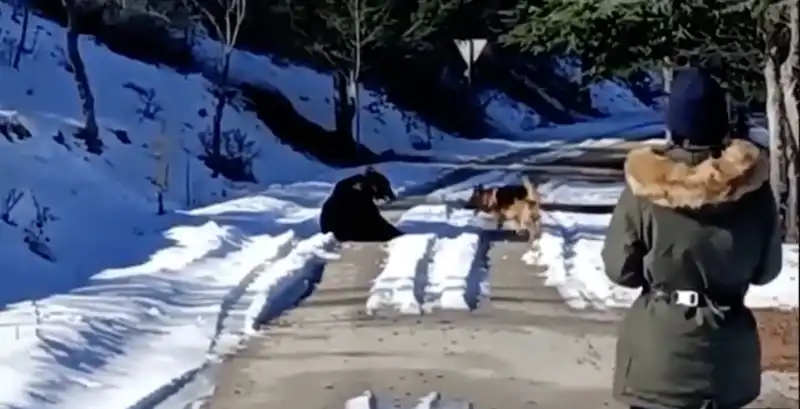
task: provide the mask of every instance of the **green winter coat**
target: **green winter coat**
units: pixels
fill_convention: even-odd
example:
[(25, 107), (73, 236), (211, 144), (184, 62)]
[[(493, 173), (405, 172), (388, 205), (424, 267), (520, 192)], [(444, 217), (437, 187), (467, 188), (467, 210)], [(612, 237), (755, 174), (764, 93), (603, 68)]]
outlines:
[[(742, 303), (750, 284), (763, 285), (775, 279), (780, 271), (782, 260), (777, 210), (768, 185), (767, 155), (749, 141), (735, 140), (715, 156), (707, 149), (670, 148), (662, 150), (645, 148), (632, 151), (626, 159), (625, 170), (627, 185), (613, 213), (602, 254), (607, 275), (614, 283), (631, 288), (642, 288), (642, 294), (627, 312), (619, 330), (613, 386), (615, 398), (628, 405), (654, 409), (696, 409), (713, 400), (719, 409), (738, 408), (754, 400), (760, 393), (760, 346), (754, 316)], [(654, 295), (662, 288), (669, 290), (696, 290), (708, 296), (709, 303), (697, 308), (686, 307)]]

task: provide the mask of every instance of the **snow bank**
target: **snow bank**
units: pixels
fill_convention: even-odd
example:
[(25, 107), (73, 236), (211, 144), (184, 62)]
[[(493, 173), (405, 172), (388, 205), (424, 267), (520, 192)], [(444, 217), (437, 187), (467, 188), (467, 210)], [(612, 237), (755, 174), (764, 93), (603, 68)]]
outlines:
[(385, 266), (375, 279), (370, 290), (370, 294), (366, 302), (367, 313), (372, 314), (378, 309), (387, 307), (396, 309), (405, 314), (421, 314), (421, 306), (424, 298), (421, 294), (425, 286), (424, 282), (430, 249), (434, 242), (435, 234), (409, 234), (396, 238), (387, 244), (388, 255)]
[[(578, 309), (591, 307), (597, 309), (629, 307), (638, 296), (640, 290), (621, 287), (611, 282), (605, 275), (601, 254), (604, 238), (604, 231), (610, 219), (610, 215), (547, 212), (544, 216), (545, 223), (554, 226), (553, 233), (545, 233), (539, 243), (542, 255), (541, 263), (548, 266), (545, 276), (547, 285), (556, 287), (569, 306)], [(798, 307), (798, 245), (786, 245), (784, 247), (784, 264), (781, 272), (776, 280), (764, 286), (751, 286), (745, 300), (746, 304), (753, 308), (772, 308), (789, 309)], [(589, 197), (596, 197), (596, 193), (591, 193)]]
[(261, 275), (253, 285), (259, 291), (250, 304), (246, 312), (244, 332), (250, 334), (256, 332), (260, 326), (264, 324), (284, 311), (293, 307), (302, 299), (313, 291), (313, 287), (320, 279), (321, 270), (326, 262), (336, 259), (338, 255), (335, 251), (338, 243), (331, 234), (324, 234), (320, 233), (299, 242), (292, 243), (292, 250), (283, 258), (272, 264), (269, 268), (270, 274)]
[(484, 227), (472, 210), (457, 209), (450, 212), (447, 222), (450, 227), (435, 241), (428, 269), (428, 286), (426, 290), (427, 304), (425, 310), (441, 309), (458, 310), (469, 310), (477, 308), (479, 301), (489, 293), (485, 281), (487, 272), (485, 257), (489, 244), (481, 239), (481, 235)]
[(163, 235), (174, 243), (155, 252), (146, 262), (128, 267), (108, 268), (94, 275), (86, 284), (66, 293), (12, 305), (0, 313), (0, 337), (5, 348), (0, 354), (0, 378), (8, 380), (0, 389), (0, 406), (80, 408), (89, 400), (99, 407), (122, 408), (156, 400), (176, 389), (203, 366), (223, 336), (241, 331), (227, 326), (229, 316), (243, 310), (239, 300), (253, 296), (249, 287), (263, 285), (264, 279), (259, 276), (285, 275), (289, 269), (301, 269), (328, 241), (315, 238), (300, 241), (292, 227), (302, 227), (302, 222), (270, 225), (262, 219), (279, 220), (286, 209), (294, 207), (269, 198), (259, 197), (250, 201), (242, 199), (189, 213), (193, 222), (169, 228)]
[(451, 238), (445, 237), (439, 239), (434, 246), (428, 274), (428, 285), (426, 289), (426, 298), (437, 300), (426, 309), (431, 310), (435, 308), (463, 310), (469, 310), (473, 307), (465, 295), (469, 286), (469, 277), (472, 271), (480, 239), (478, 233), (463, 233)]

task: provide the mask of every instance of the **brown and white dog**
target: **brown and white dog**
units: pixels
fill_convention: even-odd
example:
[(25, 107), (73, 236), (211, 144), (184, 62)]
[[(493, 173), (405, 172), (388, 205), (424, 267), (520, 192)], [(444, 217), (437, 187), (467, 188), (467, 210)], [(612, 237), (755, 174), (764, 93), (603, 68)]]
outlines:
[(529, 240), (531, 243), (540, 236), (541, 206), (541, 196), (536, 187), (527, 176), (522, 176), (522, 185), (510, 185), (486, 188), (481, 185), (475, 186), (470, 197), (467, 202), (467, 208), (475, 209), (475, 213), (482, 212), (490, 214), (497, 220), (498, 228), (502, 228), (506, 221), (512, 221), (516, 223), (514, 229), (519, 235), (523, 235), (527, 232)]

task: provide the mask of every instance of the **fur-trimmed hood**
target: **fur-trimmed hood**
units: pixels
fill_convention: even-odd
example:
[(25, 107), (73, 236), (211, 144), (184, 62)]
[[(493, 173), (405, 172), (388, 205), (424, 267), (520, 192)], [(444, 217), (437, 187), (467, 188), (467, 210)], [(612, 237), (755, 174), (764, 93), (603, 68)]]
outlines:
[(645, 198), (658, 205), (673, 208), (700, 208), (704, 206), (734, 202), (746, 194), (760, 188), (769, 176), (769, 164), (767, 155), (751, 142), (737, 139), (732, 141), (717, 158), (709, 157), (694, 165), (688, 164), (672, 158), (665, 153), (657, 151), (650, 147), (637, 149), (630, 152), (625, 163), (625, 174), (627, 183), (635, 196)]

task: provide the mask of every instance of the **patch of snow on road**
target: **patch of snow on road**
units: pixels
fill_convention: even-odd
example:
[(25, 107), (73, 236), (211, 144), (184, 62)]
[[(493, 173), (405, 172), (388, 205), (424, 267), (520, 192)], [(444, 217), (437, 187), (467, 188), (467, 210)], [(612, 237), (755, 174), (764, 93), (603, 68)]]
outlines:
[(418, 281), (424, 277), (424, 271), (427, 266), (429, 253), (435, 237), (434, 232), (426, 234), (409, 234), (396, 238), (387, 244), (388, 257), (382, 271), (374, 281), (366, 304), (367, 314), (373, 314), (376, 310), (387, 307), (395, 309), (404, 314), (421, 314), (422, 299), (419, 288), (425, 284)]
[(477, 233), (463, 233), (451, 238), (445, 237), (438, 239), (434, 246), (432, 259), (429, 268), (429, 284), (426, 290), (426, 310), (432, 310), (436, 308), (447, 309), (467, 310), (475, 308), (468, 303), (465, 295), (468, 285), (468, 278), (471, 272), (480, 239)]
[(623, 182), (603, 183), (598, 183), (559, 179), (560, 178), (553, 178), (538, 186), (538, 190), (542, 196), (543, 202), (572, 205), (614, 206), (617, 202), (620, 195), (625, 186)]
[(523, 255), (523, 262), (530, 264), (541, 264), (547, 268), (543, 275), (545, 279), (545, 285), (555, 287), (568, 306), (575, 309), (585, 309), (588, 305), (582, 294), (582, 282), (576, 281), (572, 274), (571, 269), (566, 265), (565, 261), (569, 256), (565, 257), (562, 237), (558, 235), (547, 232), (543, 232), (539, 240), (540, 255), (538, 256), (538, 260), (534, 261), (530, 251)]
[(349, 399), (344, 405), (344, 409), (399, 409), (403, 408), (416, 409), (472, 409), (472, 403), (459, 399), (454, 399), (443, 397), (439, 392), (432, 392), (419, 398), (414, 406), (406, 406), (398, 405), (397, 401), (394, 397), (377, 395), (371, 391), (366, 391), (360, 395)]
[(598, 119), (550, 128), (539, 128), (532, 131), (515, 135), (518, 140), (543, 142), (548, 141), (573, 142), (603, 139), (640, 140), (651, 139), (664, 133), (663, 113), (652, 111), (640, 111)]
[(456, 210), (451, 213), (447, 223), (453, 227), (453, 235), (439, 236), (434, 245), (428, 271), (428, 285), (426, 289), (426, 304), (423, 310), (430, 311), (437, 309), (469, 310), (475, 309), (480, 298), (487, 292), (482, 288), (485, 274), (485, 266), (479, 266), (479, 253), (481, 228), (477, 225), (474, 213), (470, 210)]
[(337, 258), (338, 254), (334, 252), (339, 244), (332, 235), (319, 233), (310, 238), (293, 243), (293, 247), (289, 254), (272, 264), (268, 270), (269, 274), (262, 275), (253, 283), (253, 287), (257, 288), (258, 293), (253, 299), (246, 313), (244, 323), (244, 332), (249, 334), (257, 331), (259, 327), (297, 304), (313, 292), (314, 287), (322, 278), (322, 269), (327, 262)]
[(424, 289), (427, 284), (427, 267), (432, 246), (438, 230), (447, 218), (448, 210), (446, 206), (423, 206), (412, 207), (402, 215), (396, 225), (405, 234), (387, 243), (385, 248), (388, 256), (382, 270), (373, 282), (366, 304), (366, 310), (369, 315), (381, 309), (387, 308), (406, 314), (421, 314), (424, 297)]
[(374, 281), (366, 304), (367, 312), (372, 313), (384, 307), (406, 314), (420, 314), (437, 308), (458, 309), (472, 309), (483, 293), (483, 269), (475, 262), (480, 246), (480, 222), (470, 210), (452, 209), (445, 205), (420, 205), (412, 208), (403, 215), (398, 223), (398, 227), (408, 233), (387, 243), (388, 257), (382, 271)]

